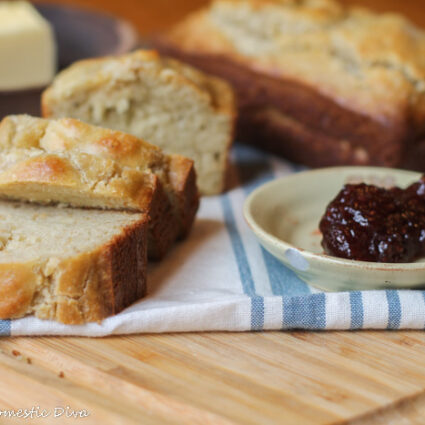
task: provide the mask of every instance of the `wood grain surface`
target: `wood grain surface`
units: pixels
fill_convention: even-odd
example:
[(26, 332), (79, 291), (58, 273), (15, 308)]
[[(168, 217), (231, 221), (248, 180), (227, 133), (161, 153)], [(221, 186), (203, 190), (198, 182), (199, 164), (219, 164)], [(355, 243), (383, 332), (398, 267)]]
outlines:
[(267, 332), (261, 333), (213, 333), (109, 337), (101, 339), (73, 338), (9, 338), (0, 340), (0, 409), (29, 408), (35, 405), (52, 412), (52, 416), (33, 423), (77, 423), (74, 418), (53, 418), (54, 407), (69, 407), (74, 410), (87, 410), (90, 415), (80, 422), (87, 424), (218, 424), (288, 424), (370, 424), (401, 425), (425, 423), (425, 335), (421, 332), (339, 332), (319, 333), (297, 332), (287, 333)]
[[(425, 424), (425, 334), (421, 332), (329, 332), (325, 333), (301, 332), (240, 333), (222, 333), (124, 336), (98, 339), (74, 338), (0, 338), (0, 410), (39, 407), (52, 413), (48, 418), (30, 421), (0, 417), (0, 424), (28, 423), (53, 424), (180, 424), (255, 424), (320, 425), (324, 424), (379, 425), (408, 425)], [(130, 20), (144, 34), (163, 29), (205, 1), (201, 0), (61, 0), (64, 2), (104, 10)], [(357, 2), (377, 9), (403, 11), (418, 23), (425, 26), (425, 8), (420, 0), (358, 0)], [(86, 409), (91, 415), (83, 419), (53, 417), (55, 406), (75, 410)]]

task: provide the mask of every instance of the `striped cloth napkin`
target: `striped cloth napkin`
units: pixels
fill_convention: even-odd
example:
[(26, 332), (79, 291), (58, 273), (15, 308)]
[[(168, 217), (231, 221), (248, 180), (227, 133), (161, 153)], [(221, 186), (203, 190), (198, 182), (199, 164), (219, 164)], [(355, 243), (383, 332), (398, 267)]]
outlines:
[(163, 262), (149, 265), (149, 296), (119, 314), (102, 322), (76, 326), (69, 326), (30, 317), (9, 321), (0, 321), (0, 335), (73, 335), (96, 336), (136, 333), (202, 331), (251, 331), (297, 329), (323, 330), (366, 329), (423, 329), (425, 324), (425, 292), (416, 290), (395, 291), (391, 290), (335, 293), (325, 293), (308, 286), (261, 247), (245, 222), (242, 213), (243, 202), (250, 192), (266, 181), (300, 171), (297, 167), (275, 157), (261, 153), (251, 148), (239, 146), (233, 150), (233, 189), (221, 196), (204, 198), (193, 231), (187, 240), (177, 245)]

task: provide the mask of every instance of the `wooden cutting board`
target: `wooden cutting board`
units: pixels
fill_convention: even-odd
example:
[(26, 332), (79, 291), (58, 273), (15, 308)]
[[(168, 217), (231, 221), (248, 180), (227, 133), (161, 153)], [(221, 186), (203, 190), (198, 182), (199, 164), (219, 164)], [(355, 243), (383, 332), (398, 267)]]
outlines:
[[(314, 425), (349, 423), (353, 425), (362, 424), (408, 425), (425, 423), (425, 334), (421, 332), (337, 332), (319, 333), (297, 332), (290, 333), (268, 332), (262, 333), (224, 333), (157, 335), (110, 337), (102, 339), (72, 338), (0, 338), (0, 410), (37, 407), (50, 411), (51, 416), (29, 423), (54, 424), (166, 424), (256, 424)], [(83, 419), (53, 417), (55, 407), (66, 409), (67, 405), (74, 411), (86, 410), (90, 415)], [(15, 422), (0, 417), (0, 423), (22, 423), (22, 419)]]
[[(246, 424), (265, 425), (269, 424), (300, 425), (306, 424), (397, 425), (425, 424), (425, 334), (421, 332), (370, 332), (286, 333), (271, 332), (244, 334), (223, 333), (133, 336), (98, 339), (74, 338), (0, 338), (0, 410), (39, 407), (51, 413), (49, 417), (33, 421), (0, 417), (0, 424), (31, 423), (116, 425), (183, 424)], [(56, 3), (79, 4), (105, 10), (132, 21), (143, 35), (165, 28), (191, 10), (204, 4), (207, 0), (128, 0), (120, 2), (113, 0), (41, 0)], [(425, 26), (425, 8), (420, 0), (344, 0), (345, 3), (358, 3), (381, 10), (396, 10), (405, 13), (416, 22)], [(87, 410), (91, 416), (81, 419), (53, 417), (55, 407), (66, 409), (67, 405), (75, 411)]]

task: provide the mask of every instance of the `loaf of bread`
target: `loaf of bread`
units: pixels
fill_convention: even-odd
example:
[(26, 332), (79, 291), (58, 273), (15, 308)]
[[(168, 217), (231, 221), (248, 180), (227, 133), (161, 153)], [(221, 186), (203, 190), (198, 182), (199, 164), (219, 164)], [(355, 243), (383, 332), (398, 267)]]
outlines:
[(236, 89), (240, 111), (238, 130), (239, 138), (271, 150), (292, 160), (312, 166), (344, 164), (372, 165), (425, 169), (425, 33), (401, 16), (394, 14), (377, 14), (362, 8), (345, 6), (333, 0), (215, 0), (207, 8), (194, 13), (167, 33), (155, 40), (157, 48), (162, 52), (188, 62), (208, 72), (227, 79)]
[(156, 52), (140, 50), (120, 57), (110, 57), (80, 61), (60, 73), (49, 88), (44, 93), (42, 99), (42, 109), (44, 117), (68, 117), (77, 118), (88, 123), (125, 132), (144, 139), (162, 148), (167, 152), (179, 154), (194, 159), (198, 180), (198, 185), (202, 194), (217, 194), (224, 189), (229, 149), (232, 141), (235, 112), (233, 92), (227, 83), (213, 77), (208, 76), (176, 61), (160, 57)]
[(146, 274), (147, 216), (139, 213), (63, 208), (0, 201), (0, 319), (18, 318), (31, 313), (42, 319), (50, 319), (69, 324), (78, 324), (101, 320), (108, 316), (119, 312), (142, 297), (146, 290)]
[(0, 124), (0, 197), (47, 203), (63, 203), (71, 206), (140, 211), (149, 215), (149, 258), (160, 259), (177, 238), (188, 234), (198, 207), (198, 197), (192, 161), (178, 156), (165, 156), (160, 149), (129, 135), (88, 125), (72, 119), (48, 120), (23, 115), (6, 117)]

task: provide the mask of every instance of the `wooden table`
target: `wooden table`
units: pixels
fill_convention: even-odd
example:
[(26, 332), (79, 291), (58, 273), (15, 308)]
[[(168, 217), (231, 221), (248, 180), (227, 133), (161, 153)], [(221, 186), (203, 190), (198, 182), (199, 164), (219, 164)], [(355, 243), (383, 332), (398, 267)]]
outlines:
[[(47, 423), (124, 424), (148, 425), (153, 424), (295, 424), (375, 424), (392, 425), (425, 424), (425, 334), (421, 332), (348, 332), (309, 333), (305, 332), (269, 332), (245, 334), (222, 333), (126, 336), (97, 339), (73, 338), (0, 338), (0, 410), (39, 407), (51, 412), (48, 418), (31, 421), (3, 419), (0, 415), (0, 423)], [(131, 20), (143, 34), (165, 27), (191, 9), (202, 4), (203, 0), (122, 0), (70, 0), (67, 2), (102, 8)], [(364, 0), (358, 2), (381, 9), (402, 10), (418, 23), (425, 25), (425, 10), (417, 0)], [(67, 406), (76, 411), (87, 410), (91, 416), (77, 420), (63, 416), (54, 419), (54, 408)]]
[[(421, 332), (368, 332), (290, 333), (266, 332), (262, 333), (220, 333), (128, 336), (97, 339), (75, 338), (9, 338), (0, 340), (0, 409), (41, 407), (53, 413), (55, 407), (70, 407), (75, 410), (86, 409), (91, 415), (84, 419), (56, 418), (40, 419), (38, 423), (111, 425), (190, 424), (208, 425), (243, 424), (261, 425), (274, 424), (297, 425), (340, 424), (349, 419), (352, 425), (400, 425), (425, 424), (425, 335)], [(0, 423), (13, 423), (6, 420)]]

